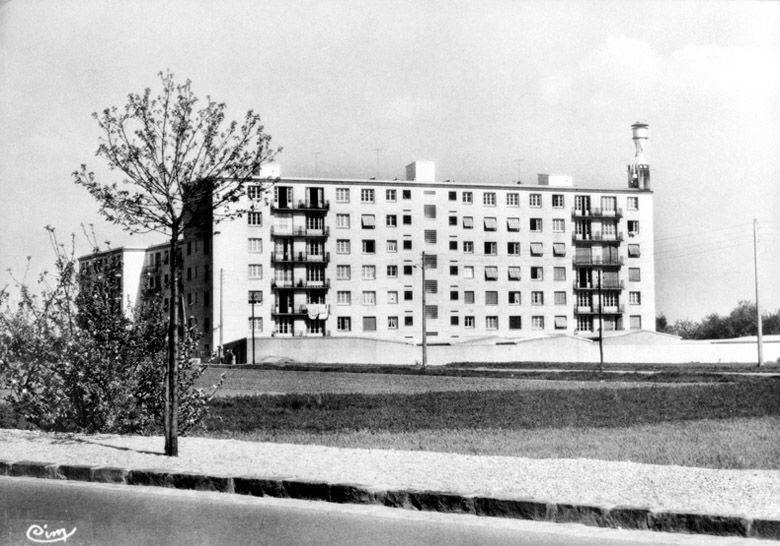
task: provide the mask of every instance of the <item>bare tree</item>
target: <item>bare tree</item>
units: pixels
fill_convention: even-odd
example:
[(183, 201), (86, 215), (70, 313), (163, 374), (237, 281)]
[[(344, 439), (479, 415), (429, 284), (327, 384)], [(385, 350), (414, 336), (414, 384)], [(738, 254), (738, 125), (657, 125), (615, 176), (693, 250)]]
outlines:
[(178, 430), (177, 364), (179, 357), (179, 321), (177, 299), (181, 264), (177, 258), (177, 243), (187, 229), (198, 229), (243, 214), (238, 204), (247, 181), (259, 173), (261, 166), (271, 160), (280, 149), (270, 149), (271, 137), (265, 131), (258, 114), (248, 110), (242, 123), (234, 121), (224, 126), (226, 104), (207, 98), (201, 107), (191, 89), (191, 82), (175, 83), (172, 73), (160, 73), (163, 91), (154, 99), (148, 87), (142, 94), (129, 94), (125, 108), (111, 107), (93, 115), (103, 133), (96, 155), (106, 160), (110, 169), (122, 171), (122, 183), (100, 184), (84, 164), (73, 174), (75, 183), (85, 187), (100, 205), (99, 212), (108, 220), (133, 233), (159, 232), (169, 236), (170, 298), (168, 328), (168, 354), (166, 376), (165, 455), (178, 456)]

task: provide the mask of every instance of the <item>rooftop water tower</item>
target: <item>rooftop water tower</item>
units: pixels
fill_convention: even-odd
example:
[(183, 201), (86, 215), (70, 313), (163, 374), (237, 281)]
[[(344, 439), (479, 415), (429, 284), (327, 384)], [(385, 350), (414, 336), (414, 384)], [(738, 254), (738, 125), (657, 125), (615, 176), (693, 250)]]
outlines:
[(635, 155), (632, 161), (628, 166), (628, 182), (629, 188), (650, 190), (650, 169), (644, 153), (648, 138), (648, 124), (641, 122), (635, 122), (632, 126), (632, 136), (635, 147)]

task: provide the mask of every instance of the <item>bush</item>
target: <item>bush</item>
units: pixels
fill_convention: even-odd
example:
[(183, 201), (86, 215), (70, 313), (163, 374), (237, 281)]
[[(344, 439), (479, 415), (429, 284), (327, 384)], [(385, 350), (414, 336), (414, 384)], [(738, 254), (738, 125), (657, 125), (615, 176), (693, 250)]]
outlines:
[[(40, 292), (34, 295), (26, 284), (18, 282), (19, 302), (12, 307), (7, 290), (0, 291), (0, 374), (11, 392), (5, 399), (20, 418), (46, 431), (64, 431), (149, 434), (161, 430), (164, 416), (166, 353), (166, 324), (160, 297), (150, 298), (125, 315), (116, 285), (119, 264), (109, 262), (100, 269), (77, 274), (73, 246), (69, 252), (57, 240), (52, 228), (48, 228), (56, 254), (55, 271), (52, 283), (46, 273), (39, 279)], [(183, 434), (199, 425), (207, 408), (207, 404), (218, 385), (208, 392), (193, 385), (206, 369), (191, 358), (196, 341), (194, 332), (184, 332), (179, 369), (179, 431)]]

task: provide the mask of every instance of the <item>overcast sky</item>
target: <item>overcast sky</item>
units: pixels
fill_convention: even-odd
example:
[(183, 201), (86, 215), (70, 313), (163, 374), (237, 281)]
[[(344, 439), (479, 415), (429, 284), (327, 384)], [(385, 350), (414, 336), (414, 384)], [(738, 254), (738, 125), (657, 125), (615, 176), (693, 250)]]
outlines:
[[(63, 234), (79, 231), (80, 222), (93, 223), (100, 239), (116, 245), (147, 243), (100, 220), (94, 200), (69, 176), (82, 162), (105, 174), (95, 152), (100, 134), (90, 112), (112, 105), (123, 106), (126, 93), (159, 88), (156, 73), (167, 69), (193, 82), (195, 92), (227, 102), (231, 118), (240, 118), (249, 107), (260, 113), (275, 144), (285, 147), (279, 158), (283, 175), (313, 176), (317, 151), (320, 176), (357, 178), (375, 176), (378, 147), (381, 178), (403, 177), (403, 166), (418, 158), (437, 162), (437, 178), (471, 182), (534, 181), (538, 172), (571, 174), (579, 186), (626, 187), (625, 168), (634, 154), (629, 125), (638, 119), (650, 123), (649, 159), (655, 192), (657, 309), (672, 319), (698, 319), (711, 312), (725, 313), (743, 299), (753, 300), (752, 219), (759, 219), (759, 261), (762, 307), (780, 309), (780, 5), (776, 2), (640, 1), (319, 1), (119, 2), (68, 0), (0, 0), (0, 287), (10, 282), (7, 267), (21, 277), (28, 254), (35, 272), (53, 262), (43, 225), (52, 224)], [(79, 238), (79, 253), (90, 250), (85, 240)]]

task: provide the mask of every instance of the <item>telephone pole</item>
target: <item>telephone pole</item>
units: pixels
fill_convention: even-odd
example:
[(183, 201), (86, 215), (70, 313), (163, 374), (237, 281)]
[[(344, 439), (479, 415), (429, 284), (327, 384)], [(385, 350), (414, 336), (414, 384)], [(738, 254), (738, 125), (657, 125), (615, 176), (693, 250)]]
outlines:
[(426, 317), (426, 289), (425, 285), (426, 281), (425, 269), (426, 271), (425, 256), (424, 250), (421, 255), (422, 286), (422, 368), (425, 369), (427, 362), (427, 340)]
[(224, 353), (223, 348), (223, 285), (224, 269), (220, 267), (219, 290), (219, 359), (220, 363), (224, 363), (223, 362)]
[(602, 283), (602, 279), (603, 269), (598, 271), (598, 296), (599, 338), (599, 351), (600, 357), (599, 368), (599, 372), (603, 374), (603, 365), (604, 361), (603, 352), (603, 306)]
[(753, 224), (754, 269), (756, 301), (757, 327), (757, 342), (758, 364), (758, 368), (763, 365), (762, 329), (762, 322), (759, 298), (758, 268), (757, 257), (757, 219), (753, 219)]

